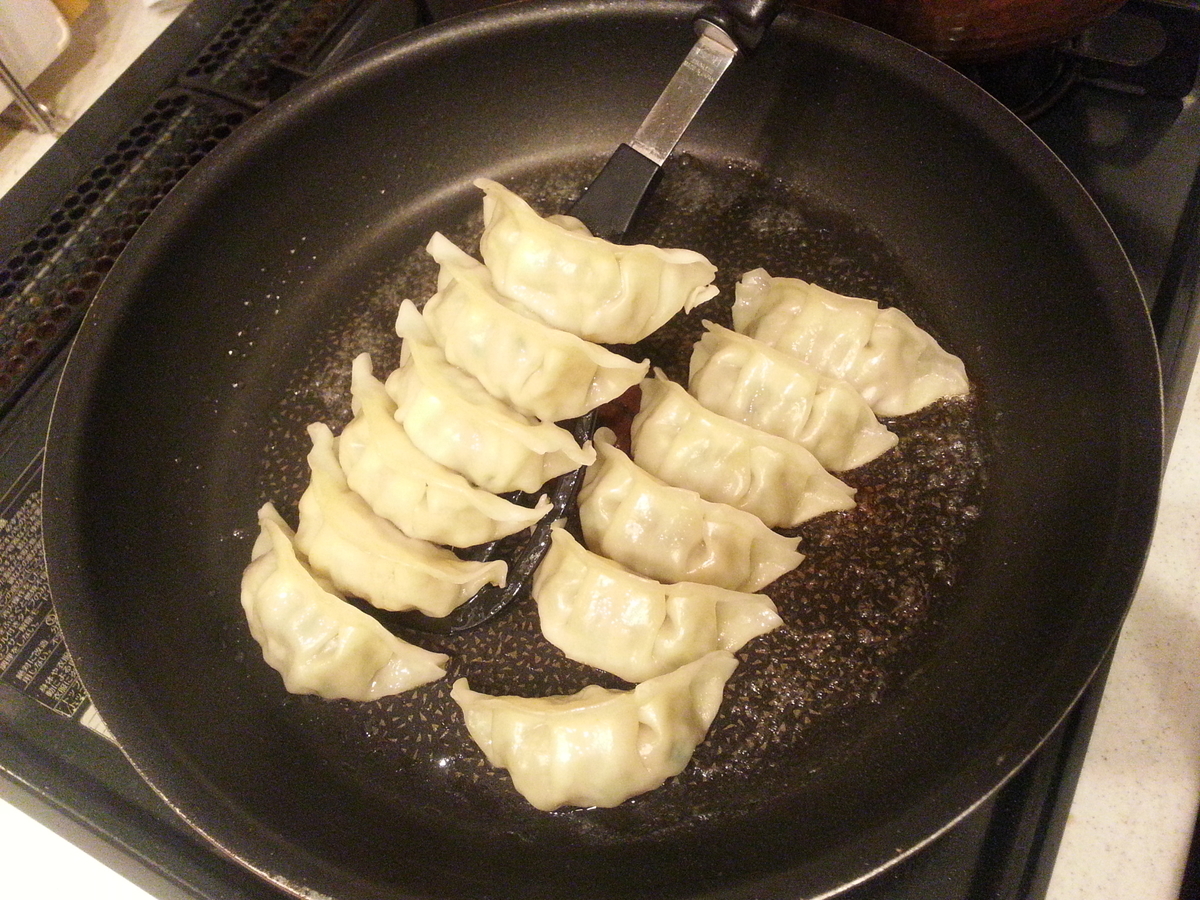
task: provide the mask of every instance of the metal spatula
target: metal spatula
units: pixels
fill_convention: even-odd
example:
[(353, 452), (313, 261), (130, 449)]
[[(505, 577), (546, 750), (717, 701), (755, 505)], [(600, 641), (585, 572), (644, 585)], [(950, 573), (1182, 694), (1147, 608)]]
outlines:
[[(783, 0), (726, 0), (704, 6), (693, 20), (698, 39), (629, 143), (622, 143), (570, 211), (595, 235), (611, 241), (620, 241), (651, 192), (663, 165), (710, 93), (735, 58), (754, 49), (777, 12)], [(506, 608), (529, 582), (549, 546), (550, 525), (562, 516), (579, 491), (585, 469), (559, 477), (550, 496), (555, 509), (538, 523), (510, 564), (506, 587), (486, 586), (451, 614), (439, 619), (408, 612), (399, 617), (407, 626), (443, 634), (476, 628)], [(576, 421), (572, 430), (578, 441), (588, 440), (595, 426), (595, 412)], [(495, 544), (478, 548), (479, 558), (493, 558)]]
[(770, 22), (774, 19), (783, 0), (726, 0), (705, 5), (693, 20), (698, 39), (628, 144), (623, 142), (570, 211), (596, 235), (615, 242), (621, 239), (650, 193), (664, 163), (721, 77), (739, 54), (750, 52), (757, 46)]

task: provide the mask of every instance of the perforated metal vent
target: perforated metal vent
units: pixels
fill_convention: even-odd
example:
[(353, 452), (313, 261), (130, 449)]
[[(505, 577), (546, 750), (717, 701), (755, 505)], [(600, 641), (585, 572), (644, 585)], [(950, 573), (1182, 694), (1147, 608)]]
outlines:
[[(155, 206), (190, 169), (272, 97), (294, 83), (298, 62), (308, 66), (360, 0), (253, 0), (242, 5), (201, 52), (183, 66), (171, 87), (154, 97), (140, 115), (134, 110), (127, 128), (109, 147), (97, 147), (93, 166), (47, 215), (0, 263), (0, 412), (8, 410), (30, 381), (74, 333), (108, 270)], [(279, 71), (291, 73), (281, 82)]]
[(153, 208), (188, 170), (247, 117), (242, 110), (219, 110), (196, 102), (184, 92), (161, 98), (96, 165), (26, 243), (0, 269), (0, 297), (5, 305), (0, 330), (5, 349), (0, 376), (0, 392), (14, 392), (49, 353), (71, 334), (114, 261)]
[(318, 52), (332, 37), (359, 0), (309, 0), (305, 2), (280, 3), (275, 0), (256, 0), (245, 5), (212, 42), (182, 73), (181, 84), (201, 90), (209, 90), (252, 107), (260, 107), (279, 94), (279, 72), (310, 68)]

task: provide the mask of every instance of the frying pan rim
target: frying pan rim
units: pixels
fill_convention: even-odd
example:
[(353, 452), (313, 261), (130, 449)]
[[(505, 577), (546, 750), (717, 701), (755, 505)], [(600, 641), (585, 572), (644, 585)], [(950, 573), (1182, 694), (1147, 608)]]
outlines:
[[(500, 12), (484, 11), (436, 27), (437, 31), (400, 39), (363, 57), (343, 64), (315, 83), (305, 85), (280, 100), (237, 131), (215, 151), (199, 163), (182, 183), (184, 190), (158, 207), (147, 220), (147, 228), (152, 228), (186, 213), (186, 205), (193, 196), (202, 196), (211, 184), (218, 181), (236, 156), (266, 133), (271, 134), (302, 114), (307, 104), (317, 103), (326, 91), (337, 92), (339, 83), (353, 83), (365, 72), (390, 65), (396, 56), (418, 56), (457, 36), (473, 34), (477, 29), (504, 28), (509, 16), (520, 20), (519, 27), (526, 27), (540, 16), (567, 16), (568, 9), (579, 5), (560, 1), (516, 11), (510, 7)], [(137, 273), (152, 254), (152, 242), (134, 239), (126, 253), (121, 256), (81, 326), (80, 336), (72, 346), (63, 372), (79, 376), (81, 367), (87, 378), (68, 382), (66, 376), (56, 396), (50, 429), (51, 445), (55, 450), (72, 447), (71, 424), (86, 412), (86, 402), (97, 374), (93, 369), (97, 352), (120, 326), (120, 314), (123, 310), (117, 285), (132, 273)], [(77, 456), (53, 452), (48, 448), (43, 476), (43, 493), (48, 510), (46, 532), (47, 547), (62, 551), (46, 555), (52, 584), (71, 585), (76, 575), (68, 569), (71, 562), (79, 559), (78, 549), (71, 546), (70, 516), (54, 516), (77, 490), (74, 471), (60, 472), (59, 467)], [(159, 788), (153, 769), (161, 761), (152, 759), (147, 767), (125, 749), (126, 745), (142, 746), (143, 737), (126, 730), (123, 716), (119, 713), (112, 717), (119, 744), (139, 773), (171, 807), (224, 852), (288, 890), (296, 890), (278, 881), (282, 876), (269, 874), (261, 867), (228, 849), (227, 842), (217, 839)], [(929, 835), (900, 856), (894, 856), (852, 882), (844, 883), (823, 896), (831, 896), (872, 877), (923, 847), (967, 816), (1012, 777), (1054, 730), (1050, 727), (1021, 760), (1013, 762), (993, 786), (935, 834)], [(69, 646), (88, 672), (84, 683), (102, 686), (101, 694), (107, 693), (109, 679), (121, 680), (122, 673), (93, 668), (91, 654), (78, 652), (93, 625), (84, 612), (64, 631)], [(657, 0), (649, 5), (630, 0), (616, 0), (616, 2), (588, 4), (589, 8), (615, 11), (652, 8), (648, 15), (669, 11), (672, 16), (686, 14), (695, 4)], [(1075, 691), (1075, 700), (1085, 690), (1117, 636), (1113, 629), (1108, 642), (1082, 686)], [(1128, 261), (1109, 228), (1107, 235), (1095, 235), (1096, 246), (1106, 242), (1116, 249), (1127, 268)], [(1054, 178), (1066, 178), (1078, 186), (1077, 182), (1064, 167), (1056, 168), (1047, 160), (1041, 167)], [(997, 104), (986, 104), (981, 116), (1012, 115)], [(1122, 580), (1135, 582), (1145, 555), (1133, 571), (1125, 572)], [(1080, 187), (1079, 192), (1091, 203), (1096, 218), (1103, 222), (1098, 210)], [(933, 58), (903, 44), (904, 52)], [(1155, 439), (1150, 435), (1142, 448), (1148, 453)], [(1055, 728), (1070, 711), (1069, 706), (1056, 719)], [(1161, 475), (1161, 433), (1158, 439), (1159, 471)], [(56, 591), (60, 598), (72, 592)], [(1147, 313), (1145, 328), (1149, 333), (1149, 317)], [(1091, 212), (1080, 211), (1080, 215), (1093, 216)], [(1013, 138), (1017, 140), (1037, 139), (1030, 137)]]

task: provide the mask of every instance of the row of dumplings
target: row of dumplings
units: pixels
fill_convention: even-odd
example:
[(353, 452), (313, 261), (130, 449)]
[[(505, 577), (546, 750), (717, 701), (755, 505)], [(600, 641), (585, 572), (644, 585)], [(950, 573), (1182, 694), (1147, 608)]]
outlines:
[[(594, 437), (598, 458), (585, 475), (577, 506), (584, 544), (556, 524), (550, 548), (534, 579), (533, 591), (544, 636), (568, 656), (639, 685), (630, 693), (590, 687), (571, 697), (529, 699), (480, 696), (460, 680), (452, 694), (464, 711), (469, 730), (494, 765), (507, 769), (517, 790), (538, 808), (615, 805), (682, 772), (715, 717), (726, 682), (738, 665), (734, 652), (783, 623), (774, 602), (760, 590), (801, 564), (798, 542), (775, 531), (853, 504), (853, 490), (832, 474), (861, 466), (895, 446), (897, 438), (876, 415), (903, 415), (970, 389), (962, 364), (901, 313), (756, 269), (739, 283), (733, 321), (749, 335), (705, 322), (706, 332), (693, 348), (687, 390), (658, 373), (642, 382), (640, 408), (631, 425), (631, 456), (618, 447), (614, 433), (602, 427)], [(843, 337), (865, 322), (854, 340)]]
[[(259, 511), (260, 532), (242, 580), (242, 602), (252, 634), (291, 692), (367, 701), (443, 677), (446, 658), (401, 641), (344, 598), (352, 594), (379, 608), (445, 616), (486, 584), (505, 585), (506, 562), (462, 560), (454, 551), (519, 533), (547, 515), (553, 506), (545, 496), (529, 508), (499, 495), (514, 491), (537, 492), (546, 481), (596, 459), (590, 443), (582, 446), (555, 421), (580, 415), (619, 395), (646, 376), (649, 362), (635, 363), (580, 336), (544, 323), (500, 292), (492, 277), (539, 309), (568, 282), (576, 282), (574, 330), (613, 341), (639, 339), (679, 310), (712, 297), (714, 268), (697, 253), (620, 247), (591, 238), (579, 222), (543, 220), (519, 198), (494, 182), (479, 182), (485, 193), (485, 266), (436, 233), (426, 249), (440, 266), (437, 289), (421, 314), (411, 302), (402, 303), (395, 328), (402, 341), (400, 366), (381, 382), (366, 353), (353, 360), (351, 375), (352, 420), (337, 437), (323, 423), (310, 426), (309, 483), (299, 502), (299, 527), (293, 532), (269, 501)], [(566, 258), (581, 246), (590, 259), (578, 266)], [(567, 311), (561, 302), (553, 312), (559, 323)], [(544, 247), (559, 261), (548, 268)]]
[[(492, 697), (477, 693), (461, 678), (451, 689), (472, 737), (494, 765), (507, 769), (517, 790), (535, 807), (613, 806), (681, 772), (716, 715), (738, 648), (782, 623), (772, 600), (758, 591), (801, 563), (796, 540), (773, 531), (853, 504), (853, 491), (833, 475), (874, 459), (897, 442), (875, 415), (899, 415), (968, 389), (961, 364), (899, 312), (755, 270), (737, 286), (733, 331), (711, 324), (694, 349), (688, 389), (594, 343), (633, 343), (714, 294), (712, 265), (692, 251), (609, 245), (568, 217), (543, 218), (499, 184), (482, 180), (485, 225), (478, 262), (438, 234), (426, 248), (440, 266), (437, 291), (421, 311), (405, 300), (397, 317), (402, 363), (381, 383), (364, 354), (352, 364), (352, 420), (337, 438), (322, 424), (311, 425), (310, 483), (299, 503), (300, 524), (294, 535), (269, 503), (260, 512), (261, 533), (244, 576), (242, 598), (252, 633), (291, 691), (367, 701), (443, 677), (447, 658), (402, 641), (342, 598), (352, 594), (385, 609), (410, 609), (443, 616), (488, 583), (504, 585), (506, 563), (463, 561), (453, 551), (521, 531), (550, 512), (548, 499), (529, 509), (497, 495), (513, 491), (535, 492), (556, 475), (589, 465), (578, 501), (584, 544), (557, 524), (532, 586), (544, 635), (572, 659), (612, 672), (637, 687), (621, 692), (593, 686), (567, 698)], [(555, 422), (579, 416), (636, 386), (643, 394), (628, 456), (605, 428), (583, 446)]]

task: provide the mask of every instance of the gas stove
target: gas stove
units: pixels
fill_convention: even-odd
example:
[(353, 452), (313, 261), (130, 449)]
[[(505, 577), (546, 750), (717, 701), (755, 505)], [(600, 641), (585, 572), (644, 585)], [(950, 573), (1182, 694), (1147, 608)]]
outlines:
[[(106, 736), (62, 643), (44, 576), (39, 475), (43, 440), (64, 351), (107, 270), (156, 204), (197, 161), (274, 99), (338, 61), (388, 38), (481, 5), (480, 0), (197, 0), (0, 202), (0, 642), (0, 771), (28, 792), (84, 826), (129, 859), (196, 897), (226, 900), (271, 900), (283, 895), (208, 848), (150, 791)], [(1083, 35), (1062, 45), (963, 70), (1022, 116), (1064, 161), (1100, 205), (1127, 251), (1151, 310), (1162, 353), (1169, 435), (1178, 423), (1200, 343), (1196, 310), (1200, 242), (1200, 110), (1194, 102), (1200, 49), (1200, 4), (1133, 1)], [(899, 865), (844, 894), (850, 900), (1034, 900), (1044, 895), (1103, 686), (1102, 677), (1037, 755), (1001, 791), (941, 837)]]

